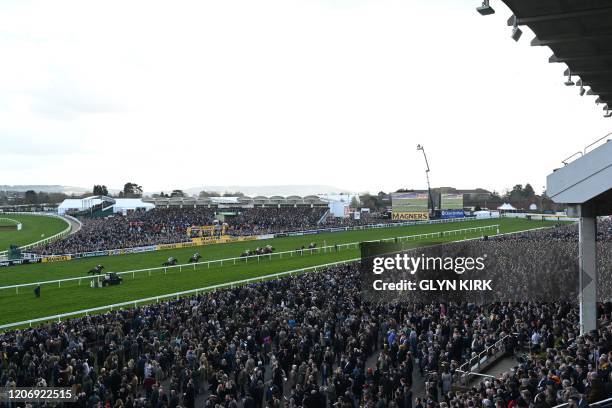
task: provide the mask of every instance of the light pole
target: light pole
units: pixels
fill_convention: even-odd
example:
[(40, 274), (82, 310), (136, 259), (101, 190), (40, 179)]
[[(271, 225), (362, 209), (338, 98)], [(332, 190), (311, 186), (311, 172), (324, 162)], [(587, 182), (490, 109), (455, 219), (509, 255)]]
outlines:
[(417, 151), (422, 151), (425, 160), (426, 168), (426, 172), (425, 170), (428, 189), (429, 205), (429, 209), (430, 215), (433, 214), (434, 206), (433, 199), (431, 191), (429, 176), (430, 169), (429, 166), (426, 154), (423, 146), (419, 144), (417, 146)]

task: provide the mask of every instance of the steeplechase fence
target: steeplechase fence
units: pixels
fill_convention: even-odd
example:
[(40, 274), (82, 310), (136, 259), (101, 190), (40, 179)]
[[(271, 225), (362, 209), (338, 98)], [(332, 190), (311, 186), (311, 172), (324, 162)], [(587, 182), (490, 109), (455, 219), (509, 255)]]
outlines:
[(4, 217), (0, 217), (0, 230), (13, 230), (20, 231), (22, 228), (22, 223), (16, 220), (9, 218)]
[[(71, 223), (63, 217), (56, 214), (49, 213), (29, 212), (12, 212), (10, 213), (2, 213), (5, 215), (13, 214), (20, 215), (29, 215), (45, 217), (53, 217), (61, 219), (68, 224), (66, 228), (58, 233), (29, 244), (25, 245), (19, 247), (20, 250), (24, 250), (30, 248), (40, 245), (43, 245), (52, 242), (65, 236), (69, 234), (71, 230)], [(8, 255), (8, 251), (0, 251), (0, 257)]]

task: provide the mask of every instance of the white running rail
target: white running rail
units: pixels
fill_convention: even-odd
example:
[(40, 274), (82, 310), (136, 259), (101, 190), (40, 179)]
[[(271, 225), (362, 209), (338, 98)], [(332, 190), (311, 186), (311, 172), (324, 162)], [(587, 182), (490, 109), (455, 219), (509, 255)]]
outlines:
[[(32, 326), (33, 323), (55, 320), (61, 321), (62, 318), (80, 315), (88, 315), (89, 313), (101, 311), (110, 311), (114, 308), (125, 306), (137, 306), (138, 304), (149, 303), (154, 301), (159, 302), (159, 300), (183, 296), (185, 295), (214, 290), (241, 284), (265, 280), (309, 271), (315, 271), (319, 268), (325, 268), (331, 266), (355, 262), (360, 260), (360, 258), (352, 258), (354, 259), (340, 261), (279, 273), (260, 276), (233, 282), (226, 283), (164, 295), (160, 295), (147, 298), (134, 300), (111, 305), (104, 306), (76, 311), (34, 319), (0, 325), (0, 331), (14, 327), (19, 327)], [(499, 234), (502, 235), (509, 235), (531, 231), (544, 230), (552, 227), (543, 227), (535, 229)], [(475, 238), (468, 238), (454, 242), (462, 242), (477, 239)]]
[[(244, 261), (248, 263), (250, 259), (257, 259), (258, 263), (262, 258), (271, 260), (273, 256), (283, 257), (283, 255), (292, 257), (298, 255), (331, 252), (336, 250), (349, 249), (351, 248), (358, 249), (360, 242), (351, 242), (342, 244), (322, 246), (320, 247), (299, 249), (287, 251), (241, 257), (236, 257), (213, 260), (162, 267), (157, 267), (117, 272), (117, 275), (127, 275), (131, 274), (134, 278), (136, 273), (142, 273), (147, 272), (151, 277), (151, 273), (157, 271), (163, 271), (165, 275), (169, 269), (179, 269), (180, 273), (185, 268), (190, 268), (194, 269), (198, 266), (205, 265), (209, 269), (211, 265), (218, 264), (222, 267), (224, 263), (231, 263), (235, 265), (237, 261)], [(401, 241), (415, 241), (420, 239), (437, 238), (449, 236), (464, 235), (481, 232), (484, 233), (486, 230), (493, 229), (499, 234), (499, 224), (485, 226), (466, 228), (462, 229), (404, 236), (363, 242), (387, 242), (396, 240)], [(6, 286), (0, 286), (0, 290), (15, 289), (17, 295), (19, 292), (19, 288), (31, 287), (41, 285), (58, 284), (58, 288), (64, 282), (78, 281), (79, 286), (83, 280), (88, 281), (97, 278), (94, 276), (80, 276), (69, 278), (25, 283)]]
[(212, 291), (225, 288), (232, 288), (236, 286), (273, 279), (289, 275), (293, 275), (321, 269), (343, 264), (352, 263), (360, 260), (360, 258), (353, 258), (355, 259), (346, 260), (283, 272), (260, 276), (194, 289), (129, 301), (65, 313), (0, 325), (0, 331), (16, 327), (23, 327), (27, 326), (31, 327), (35, 323), (57, 320), (59, 322), (64, 318), (73, 316), (88, 315), (93, 312), (108, 311), (126, 306), (127, 307), (135, 307), (139, 304), (158, 302), (163, 299), (178, 299), (182, 296)]
[[(321, 233), (329, 233), (355, 231), (375, 229), (392, 228), (409, 226), (432, 225), (436, 224), (457, 223), (475, 221), (485, 221), (483, 220), (478, 220), (472, 217), (466, 217), (464, 218), (436, 219), (437, 220), (403, 222), (376, 224), (370, 224), (357, 226), (337, 227), (331, 227), (313, 230), (291, 231), (269, 234), (275, 238), (302, 236), (315, 235)], [(57, 253), (41, 255), (34, 254), (38, 257), (47, 257), (69, 255), (74, 259), (78, 259), (90, 256), (81, 256), (83, 255), (101, 252), (105, 252), (109, 253), (115, 251), (129, 250), (136, 248), (145, 248), (149, 246), (142, 247), (131, 247), (125, 248), (105, 249), (98, 251), (92, 251), (80, 253)], [(180, 244), (186, 242), (185, 240), (180, 242), (168, 243), (163, 245)], [(140, 252), (129, 252), (132, 253), (142, 253)], [(197, 247), (202, 246), (197, 244)]]

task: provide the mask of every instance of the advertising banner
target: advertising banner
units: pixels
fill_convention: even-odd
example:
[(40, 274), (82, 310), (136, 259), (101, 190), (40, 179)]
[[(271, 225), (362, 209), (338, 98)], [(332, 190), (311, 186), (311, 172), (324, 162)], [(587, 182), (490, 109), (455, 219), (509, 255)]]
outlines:
[(273, 234), (264, 234), (262, 235), (258, 235), (257, 238), (259, 240), (273, 239), (276, 236)]
[(249, 241), (258, 239), (258, 236), (248, 236), (232, 237), (228, 235), (222, 235), (217, 237), (200, 237), (192, 238), (192, 242), (183, 244), (183, 247), (188, 247), (213, 244), (233, 242)]
[(156, 250), (156, 246), (154, 245), (150, 245), (152, 246), (149, 246), (133, 248), (133, 253), (140, 253), (147, 252), (151, 252)]
[(218, 238), (214, 237), (199, 237), (197, 238), (192, 238), (192, 245), (194, 246), (207, 245), (211, 244), (218, 243)]
[(176, 243), (172, 244), (162, 244), (156, 245), (156, 249), (158, 250), (171, 249), (175, 249), (182, 248), (184, 247), (184, 243)]
[(429, 210), (428, 208), (429, 198), (427, 193), (421, 193), (412, 192), (408, 193), (392, 193), (392, 220), (420, 221), (429, 220)]
[(46, 263), (59, 262), (68, 261), (72, 259), (73, 258), (69, 255), (61, 255), (57, 256), (53, 256), (43, 257), (41, 262)]
[[(241, 236), (239, 237), (228, 237), (228, 238), (230, 242), (239, 241), (250, 241), (260, 239), (262, 239), (261, 236)], [(272, 234), (268, 234), (269, 237), (274, 237), (274, 235)]]
[(413, 221), (424, 221), (429, 219), (429, 212), (395, 212), (395, 210), (392, 214), (392, 220)]
[(441, 213), (441, 218), (445, 219), (458, 218), (464, 218), (465, 214), (463, 210), (461, 209), (451, 209), (447, 210), (442, 210)]
[(78, 254), (74, 257), (79, 258), (97, 257), (100, 256), (106, 256), (109, 254), (108, 251), (92, 251), (94, 252), (90, 252), (79, 254)]

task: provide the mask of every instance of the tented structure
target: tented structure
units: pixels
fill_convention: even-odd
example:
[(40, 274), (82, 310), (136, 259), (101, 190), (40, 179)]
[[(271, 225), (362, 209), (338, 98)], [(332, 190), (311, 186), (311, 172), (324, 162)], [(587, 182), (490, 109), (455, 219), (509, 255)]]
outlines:
[(114, 198), (102, 196), (92, 196), (79, 199), (65, 199), (58, 207), (58, 214), (63, 215), (67, 213), (80, 213), (89, 212), (94, 215), (100, 213), (98, 216), (105, 216), (114, 213), (126, 214), (128, 211), (141, 210), (149, 210), (155, 208), (154, 204), (149, 202), (145, 202), (140, 198)]
[(512, 204), (506, 203), (505, 203), (503, 204), (497, 208), (498, 210), (503, 211), (514, 211), (517, 209), (511, 205)]
[(145, 202), (139, 198), (125, 198), (121, 199), (119, 198), (115, 199), (115, 203), (113, 206), (113, 212), (123, 214), (125, 215), (128, 211), (143, 210), (148, 211), (156, 207), (153, 203)]
[(63, 215), (68, 212), (68, 213), (75, 212), (80, 212), (88, 210), (93, 207), (102, 203), (103, 203), (103, 199), (97, 196), (94, 196), (81, 199), (67, 199), (62, 202), (58, 207), (58, 214)]

